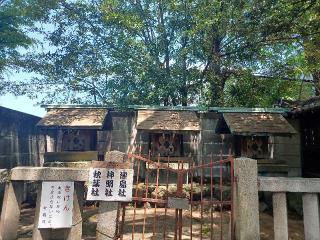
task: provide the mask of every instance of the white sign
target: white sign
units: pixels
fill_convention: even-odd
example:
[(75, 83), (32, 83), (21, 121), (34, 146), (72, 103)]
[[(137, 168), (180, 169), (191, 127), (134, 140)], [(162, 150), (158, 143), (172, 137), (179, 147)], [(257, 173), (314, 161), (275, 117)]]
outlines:
[(118, 169), (96, 168), (90, 168), (89, 175), (89, 183), (88, 187), (87, 200), (115, 201), (132, 201), (133, 172), (133, 169)]
[(74, 188), (74, 182), (42, 182), (42, 189), (40, 207), (40, 212), (39, 217), (38, 228), (70, 228), (72, 225), (73, 198)]

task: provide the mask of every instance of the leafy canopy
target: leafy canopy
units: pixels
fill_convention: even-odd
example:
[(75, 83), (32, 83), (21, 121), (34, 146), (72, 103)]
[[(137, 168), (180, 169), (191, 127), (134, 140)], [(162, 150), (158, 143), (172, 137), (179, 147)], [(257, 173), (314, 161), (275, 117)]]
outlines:
[[(15, 53), (10, 55), (17, 57), (26, 70), (35, 74), (31, 81), (17, 81), (15, 90), (22, 94), (27, 92), (36, 98), (40, 92), (44, 103), (97, 103), (126, 105), (131, 104), (147, 104), (186, 105), (191, 104), (216, 105), (269, 106), (281, 97), (298, 98), (310, 93), (310, 88), (298, 81), (283, 81), (283, 79), (299, 79), (303, 75), (312, 75), (316, 81), (319, 70), (319, 2), (314, 0), (298, 1), (281, 0), (277, 1), (267, 0), (238, 1), (234, 0), (223, 1), (187, 0), (182, 1), (168, 0), (108, 0), (62, 1), (56, 0), (32, 13), (25, 11), (27, 22), (14, 21), (16, 30), (24, 37), (26, 43), (4, 47)], [(43, 51), (28, 51), (22, 57), (17, 50), (18, 46), (30, 46), (32, 43), (34, 47), (45, 46)], [(32, 41), (29, 34), (22, 32), (24, 26), (33, 26), (32, 30), (38, 37), (38, 41)], [(22, 9), (26, 9), (22, 3), (31, 3), (37, 0), (16, 2), (16, 6)]]

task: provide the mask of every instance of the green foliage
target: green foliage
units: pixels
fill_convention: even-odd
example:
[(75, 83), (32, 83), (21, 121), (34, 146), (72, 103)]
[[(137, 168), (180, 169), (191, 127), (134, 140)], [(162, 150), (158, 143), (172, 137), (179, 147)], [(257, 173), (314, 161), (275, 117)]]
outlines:
[(0, 0), (0, 94), (4, 87), (13, 86), (8, 82), (4, 82), (3, 74), (5, 69), (15, 69), (23, 65), (21, 53), (21, 49), (26, 49), (32, 45), (34, 41), (27, 33), (33, 31), (35, 26), (34, 23), (38, 20), (44, 20), (50, 7), (54, 7), (56, 1), (46, 1), (46, 2), (34, 0)]
[[(5, 47), (5, 57), (0, 58), (0, 75), (1, 73), (1, 59), (7, 66), (11, 55), (29, 72), (36, 74), (31, 81), (17, 81), (14, 91), (19, 94), (32, 93), (33, 98), (44, 94), (43, 103), (97, 103), (126, 105), (134, 104), (190, 105), (188, 104), (238, 106), (270, 106), (280, 98), (288, 97), (294, 99), (302, 97), (310, 92), (310, 88), (299, 81), (283, 81), (283, 79), (298, 79), (310, 73), (315, 78), (319, 72), (319, 1), (259, 0), (248, 1), (222, 0), (215, 1), (193, 0), (176, 1), (172, 0), (138, 0), (132, 1), (120, 0), (50, 1), (45, 7), (36, 0), (18, 1), (6, 1), (10, 9), (19, 9), (10, 32), (16, 39), (10, 47), (1, 36), (9, 36), (0, 28), (0, 51), (2, 42)], [(17, 46), (45, 46), (44, 51), (29, 51), (20, 57)], [(36, 43), (24, 31), (26, 27), (40, 37)], [(268, 78), (258, 78), (254, 73), (268, 76)], [(29, 7), (35, 3), (39, 3), (35, 9)], [(3, 10), (8, 14), (14, 10)], [(0, 11), (0, 17), (4, 14)], [(35, 26), (46, 26), (41, 28)]]
[(246, 77), (233, 79), (229, 79), (226, 84), (225, 88), (225, 92), (226, 92), (224, 101), (226, 106), (235, 107), (241, 106), (244, 107), (271, 107), (281, 99), (285, 99), (294, 100), (298, 99), (305, 100), (311, 96), (312, 92), (312, 86), (310, 83), (306, 83), (295, 81), (285, 81), (282, 79), (273, 79), (275, 78), (267, 79), (250, 75), (249, 75)]
[(31, 44), (31, 39), (27, 37), (23, 31), (18, 27), (22, 24), (23, 20), (23, 16), (21, 16), (21, 13), (16, 14), (16, 8), (10, 4), (5, 1), (0, 6), (0, 77), (3, 71), (6, 66), (10, 64), (14, 64), (14, 58), (18, 55), (18, 51), (15, 49), (19, 46), (23, 46), (25, 47)]

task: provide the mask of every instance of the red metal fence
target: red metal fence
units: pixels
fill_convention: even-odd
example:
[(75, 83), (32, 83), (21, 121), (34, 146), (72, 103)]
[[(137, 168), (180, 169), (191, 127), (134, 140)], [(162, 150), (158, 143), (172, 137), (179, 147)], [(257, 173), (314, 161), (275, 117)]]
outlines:
[(193, 239), (234, 239), (233, 212), (233, 188), (234, 184), (233, 169), (233, 159), (231, 156), (227, 157), (219, 156), (217, 160), (213, 160), (213, 156), (208, 162), (185, 162), (181, 160), (175, 162), (169, 157), (163, 158), (159, 156), (153, 159), (150, 154), (147, 157), (140, 154), (129, 154), (129, 159), (134, 165), (135, 173), (133, 199), (131, 203), (122, 204), (121, 210), (119, 210), (119, 220), (118, 235), (120, 239)]

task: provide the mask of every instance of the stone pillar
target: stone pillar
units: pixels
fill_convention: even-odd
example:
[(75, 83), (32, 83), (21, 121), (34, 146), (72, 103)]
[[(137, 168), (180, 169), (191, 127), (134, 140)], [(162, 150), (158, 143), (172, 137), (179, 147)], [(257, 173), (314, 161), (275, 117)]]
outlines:
[(302, 197), (303, 203), (303, 211), (304, 227), (305, 239), (308, 240), (320, 240), (320, 234), (319, 213), (319, 201), (317, 193), (304, 193)]
[(6, 240), (13, 240), (17, 238), (18, 225), (20, 216), (20, 210), (21, 204), (23, 197), (23, 189), (24, 185), (23, 182), (10, 181), (6, 183), (4, 196), (1, 215), (0, 230), (1, 239)]
[(274, 226), (274, 239), (277, 240), (287, 240), (288, 238), (288, 229), (287, 214), (287, 210), (286, 193), (282, 192), (278, 193), (273, 193), (273, 206)]
[[(119, 203), (117, 202), (111, 202), (101, 201), (100, 203), (98, 217), (97, 230), (96, 228), (97, 234), (96, 239), (99, 240), (111, 240), (115, 239), (117, 233), (118, 221), (118, 213)], [(126, 161), (126, 154), (118, 151), (110, 151), (112, 152), (107, 152), (105, 156), (105, 161), (110, 162), (122, 163)]]
[(72, 227), (68, 233), (67, 240), (77, 240), (77, 239), (81, 240), (82, 238), (82, 212), (83, 208), (84, 192), (84, 183), (82, 182), (74, 182), (74, 189), (75, 191), (73, 197), (73, 210)]
[(259, 211), (258, 191), (257, 178), (257, 161), (247, 158), (237, 158), (234, 162), (234, 174), (236, 181), (234, 189), (234, 197), (233, 201), (234, 205), (235, 227), (235, 234), (236, 240), (260, 240)]
[(40, 210), (41, 194), (42, 190), (42, 186), (41, 182), (39, 182), (37, 188), (37, 198), (35, 215), (34, 222), (33, 232), (32, 236), (32, 240), (39, 240), (50, 239), (50, 237), (51, 229), (38, 229), (39, 218)]

